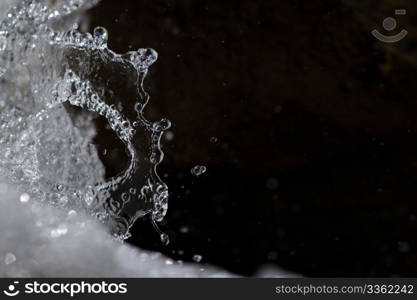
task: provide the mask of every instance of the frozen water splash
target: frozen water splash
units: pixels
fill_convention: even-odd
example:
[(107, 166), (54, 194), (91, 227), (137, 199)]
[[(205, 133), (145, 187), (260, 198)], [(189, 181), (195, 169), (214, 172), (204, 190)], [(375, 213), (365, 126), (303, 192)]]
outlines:
[[(80, 13), (98, 2), (93, 0), (68, 0), (62, 1), (32, 0), (8, 1), (0, 3), (1, 9), (15, 5), (5, 13), (0, 14), (0, 147), (0, 171), (27, 193), (24, 198), (50, 204), (73, 211), (91, 214), (107, 225), (113, 235), (122, 240), (129, 236), (129, 229), (137, 219), (147, 214), (151, 214), (153, 222), (160, 222), (167, 212), (168, 188), (156, 174), (156, 168), (163, 158), (160, 143), (162, 133), (170, 127), (170, 122), (164, 119), (158, 122), (148, 121), (144, 116), (143, 111), (150, 98), (142, 86), (149, 67), (157, 60), (157, 53), (152, 49), (141, 49), (121, 55), (115, 53), (107, 48), (108, 33), (104, 28), (98, 27), (92, 33), (82, 33), (76, 30)], [(89, 114), (81, 114), (76, 125), (65, 107), (64, 103), (98, 114), (106, 119), (110, 127), (125, 145), (129, 155), (128, 165), (122, 173), (108, 180), (104, 180), (104, 169), (95, 149), (90, 143), (96, 133)], [(168, 238), (161, 233), (165, 243)]]

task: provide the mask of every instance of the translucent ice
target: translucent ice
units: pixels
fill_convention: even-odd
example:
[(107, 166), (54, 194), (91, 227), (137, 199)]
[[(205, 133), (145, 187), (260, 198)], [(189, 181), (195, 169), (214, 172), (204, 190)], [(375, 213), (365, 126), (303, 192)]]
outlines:
[(37, 203), (19, 201), (20, 195), (15, 188), (0, 179), (0, 244), (0, 277), (155, 277), (192, 277), (209, 276), (220, 277), (231, 276), (230, 273), (212, 268), (206, 268), (201, 272), (200, 266), (178, 263), (168, 259), (161, 254), (148, 252), (134, 248), (110, 238), (106, 228), (95, 219), (73, 211), (68, 211), (45, 204), (35, 205)]
[[(68, 277), (78, 276), (113, 277), (121, 276), (164, 277), (231, 276), (226, 272), (177, 263), (158, 254), (137, 250), (115, 240), (111, 235), (123, 240), (129, 235), (128, 231), (137, 218), (150, 214), (154, 222), (162, 221), (167, 211), (168, 190), (155, 171), (163, 156), (160, 145), (161, 135), (171, 126), (168, 120), (152, 122), (145, 119), (143, 112), (150, 97), (142, 87), (148, 69), (157, 59), (157, 53), (151, 49), (141, 49), (120, 55), (107, 48), (108, 32), (100, 26), (91, 33), (82, 33), (76, 30), (83, 11), (96, 4), (97, 0), (0, 0), (0, 174), (5, 177), (0, 180), (0, 276), (22, 277), (29, 276)], [(106, 181), (103, 166), (91, 141), (96, 133), (91, 117), (87, 112), (101, 116), (124, 144), (129, 155), (126, 169), (120, 174)], [(82, 109), (76, 117), (68, 112), (68, 105)], [(160, 232), (163, 242), (168, 242), (168, 236)]]
[[(108, 33), (103, 27), (97, 27), (92, 34), (76, 31), (80, 13), (95, 4), (96, 0), (65, 0), (57, 1), (37, 0), (1, 1), (0, 28), (0, 147), (0, 172), (24, 189), (29, 198), (63, 208), (92, 215), (108, 226), (112, 234), (121, 239), (127, 238), (130, 227), (138, 218), (150, 213), (155, 222), (161, 221), (167, 212), (168, 190), (156, 173), (156, 168), (164, 156), (159, 143), (163, 132), (171, 126), (168, 120), (152, 122), (145, 119), (143, 111), (150, 97), (142, 87), (148, 69), (157, 59), (157, 53), (152, 49), (141, 49), (121, 55), (115, 53), (107, 48)], [(91, 142), (96, 133), (91, 119), (86, 112), (92, 112), (106, 119), (109, 126), (124, 144), (129, 155), (126, 170), (113, 178), (104, 181), (104, 169)], [(64, 105), (71, 105), (83, 109), (76, 122)], [(132, 188), (139, 192), (131, 194)]]

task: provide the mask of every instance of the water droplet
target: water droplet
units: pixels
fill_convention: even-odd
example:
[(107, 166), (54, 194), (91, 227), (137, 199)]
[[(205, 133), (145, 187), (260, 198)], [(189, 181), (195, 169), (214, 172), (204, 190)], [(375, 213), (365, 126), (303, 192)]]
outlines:
[(93, 35), (95, 43), (97, 47), (103, 47), (107, 46), (108, 37), (108, 33), (106, 29), (102, 27), (96, 27), (94, 30)]
[(15, 262), (16, 261), (16, 257), (12, 252), (11, 254), (10, 252), (6, 254), (4, 260), (5, 264), (8, 265), (9, 265)]
[[(94, 199), (95, 199), (93, 190), (90, 188), (89, 188), (85, 195), (85, 199), (84, 199), (87, 205), (90, 206), (91, 206), (94, 201)], [(82, 196), (83, 195), (78, 195), (81, 196), (80, 198), (82, 198)]]
[(74, 210), (70, 210), (67, 215), (69, 219), (70, 218), (73, 218), (77, 216), (77, 212)]
[(160, 235), (160, 239), (163, 245), (168, 245), (170, 242), (169, 236), (167, 234), (163, 233), (161, 234)]
[(405, 253), (409, 252), (411, 248), (409, 243), (408, 242), (400, 241), (398, 243), (398, 249), (401, 253)]
[(196, 165), (198, 166), (194, 166), (191, 170), (191, 173), (195, 176), (197, 177), (200, 176), (205, 173), (207, 169), (206, 167), (201, 165)]
[(171, 127), (171, 123), (170, 121), (166, 119), (162, 119), (161, 121), (153, 123), (152, 129), (156, 132), (161, 132), (166, 130), (170, 128)]
[(202, 256), (197, 254), (193, 256), (192, 260), (197, 263), (200, 263), (202, 260)]
[(125, 203), (129, 201), (130, 199), (130, 195), (127, 193), (122, 193), (121, 197), (122, 197), (123, 202), (125, 202)]
[(2, 51), (6, 50), (7, 44), (7, 40), (4, 36), (0, 36), (0, 51)]
[(25, 193), (23, 193), (22, 195), (21, 193), (19, 200), (20, 198), (20, 202), (25, 203), (29, 202), (30, 198), (29, 194)]
[(165, 134), (165, 139), (168, 141), (172, 141), (174, 138), (174, 133), (171, 131), (167, 131)]
[(56, 228), (51, 230), (51, 237), (54, 238), (58, 238), (67, 234), (68, 230), (67, 226), (65, 224), (61, 224)]
[(213, 137), (210, 138), (210, 142), (214, 144), (218, 142), (218, 138), (213, 136)]
[(180, 228), (180, 232), (183, 233), (188, 233), (189, 232), (189, 228), (187, 226), (183, 226)]
[(143, 48), (136, 51), (130, 52), (130, 60), (138, 70), (143, 71), (145, 71), (156, 61), (158, 57), (158, 53), (153, 49), (149, 48)]
[[(119, 237), (126, 238), (128, 229), (138, 217), (150, 214), (158, 221), (162, 220), (167, 210), (168, 190), (157, 191), (162, 182), (155, 169), (163, 157), (160, 145), (160, 138), (170, 125), (169, 121), (164, 119), (155, 123), (148, 121), (142, 112), (150, 98), (143, 86), (148, 68), (158, 59), (158, 53), (152, 49), (141, 49), (124, 54), (118, 54), (107, 48), (108, 32), (104, 27), (96, 27), (92, 33), (82, 33), (72, 18), (65, 19), (65, 26), (59, 29), (51, 24), (58, 24), (61, 18), (88, 8), (83, 4), (96, 1), (66, 0), (52, 8), (46, 4), (52, 1), (28, 1), (28, 5), (19, 5), (8, 14), (10, 18), (0, 17), (0, 73), (7, 70), (0, 81), (1, 130), (4, 134), (0, 136), (0, 167), (4, 177), (17, 177), (18, 184), (23, 184), (31, 196), (42, 201), (30, 200), (30, 208), (41, 215), (45, 203), (69, 210), (67, 218), (77, 212), (105, 217), (110, 230), (120, 232)], [(105, 118), (106, 124), (126, 146), (129, 156), (127, 167), (113, 178), (106, 180), (97, 149), (89, 146), (95, 135), (93, 121), (85, 114), (74, 122), (65, 111), (63, 104), (69, 104), (85, 111), (94, 112)], [(140, 201), (136, 209), (126, 210), (120, 197), (124, 191), (127, 195), (121, 196), (126, 201)], [(54, 237), (65, 235), (68, 229), (61, 226), (46, 232)], [(112, 78), (122, 81), (126, 90), (119, 90), (121, 86), (113, 87), (111, 83)], [(139, 154), (152, 164), (139, 168), (138, 159)], [(142, 190), (140, 183), (148, 186), (148, 191), (139, 198), (135, 189)], [(29, 195), (24, 193), (18, 197), (21, 202), (29, 202)], [(46, 219), (38, 225), (47, 228), (51, 225)], [(131, 99), (137, 97), (137, 104), (124, 100), (125, 96)], [(10, 73), (13, 77), (12, 81), (2, 79)], [(113, 230), (123, 223), (123, 230)], [(161, 239), (166, 244), (169, 240), (163, 235)], [(65, 32), (64, 27), (72, 30)], [(22, 92), (16, 91), (16, 85)], [(28, 107), (23, 110), (16, 107)]]
[(69, 202), (67, 201), (69, 201), (67, 196), (64, 195), (64, 196), (59, 197), (58, 202), (59, 205), (64, 206)]

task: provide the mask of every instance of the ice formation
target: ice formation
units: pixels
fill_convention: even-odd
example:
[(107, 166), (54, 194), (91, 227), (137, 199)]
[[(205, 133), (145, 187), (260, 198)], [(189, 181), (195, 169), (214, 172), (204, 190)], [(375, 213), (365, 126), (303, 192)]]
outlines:
[[(3, 177), (0, 184), (0, 276), (195, 276), (211, 274), (170, 260), (157, 253), (149, 253), (131, 248), (110, 237), (109, 232), (120, 240), (127, 237), (129, 228), (136, 219), (150, 213), (154, 222), (161, 221), (167, 210), (168, 187), (157, 176), (156, 167), (161, 160), (160, 137), (170, 125), (169, 121), (149, 122), (142, 113), (149, 97), (142, 86), (149, 66), (157, 60), (157, 53), (151, 49), (140, 49), (120, 56), (107, 48), (107, 31), (99, 26), (91, 33), (81, 33), (75, 29), (81, 13), (97, 2), (93, 0), (70, 0), (58, 1), (36, 0), (1, 0), (0, 5), (0, 131), (0, 173)], [(67, 111), (65, 103), (93, 112), (105, 118), (111, 128), (125, 145), (130, 157), (126, 170), (110, 180), (104, 180), (104, 169), (91, 142), (95, 134), (93, 122), (88, 114), (79, 114), (75, 120)], [(162, 234), (162, 240), (167, 242), (167, 237)]]
[[(169, 120), (151, 122), (145, 119), (143, 112), (149, 98), (142, 85), (148, 69), (157, 59), (157, 53), (152, 49), (141, 49), (121, 55), (115, 53), (107, 48), (107, 31), (99, 26), (91, 33), (82, 33), (76, 29), (80, 13), (95, 4), (96, 0), (73, 0), (57, 1), (37, 0), (3, 1), (0, 28), (0, 143), (3, 150), (0, 154), (0, 171), (26, 192), (30, 197), (65, 209), (86, 212), (94, 216), (107, 226), (116, 237), (123, 239), (128, 236), (129, 227), (140, 217), (150, 213), (155, 222), (161, 221), (167, 212), (168, 188), (156, 174), (156, 167), (164, 157), (160, 147), (160, 137), (170, 126)], [(124, 173), (104, 181), (104, 169), (91, 142), (95, 132), (91, 121), (86, 114), (78, 116), (77, 123), (72, 119), (64, 106), (65, 103), (99, 115), (105, 118), (113, 131), (126, 146), (130, 159)], [(14, 6), (8, 10), (3, 9), (13, 2)]]
[[(162, 221), (167, 211), (168, 189), (155, 172), (163, 156), (160, 146), (161, 135), (170, 126), (169, 121), (151, 122), (145, 119), (143, 112), (149, 98), (142, 85), (148, 69), (157, 60), (157, 53), (151, 49), (141, 49), (121, 55), (115, 53), (107, 48), (107, 31), (99, 26), (90, 33), (82, 33), (76, 29), (83, 12), (98, 2), (97, 0), (0, 0), (0, 148), (0, 252), (0, 276), (19, 277), (75, 277), (79, 276), (114, 277), (122, 276), (165, 277), (232, 276), (226, 272), (174, 262), (158, 253), (150, 253), (133, 248), (118, 241), (128, 237), (129, 228), (138, 218), (150, 213), (154, 222)], [(90, 114), (80, 113), (76, 118), (68, 113), (66, 105), (71, 105), (104, 117), (113, 131), (126, 147), (130, 159), (124, 172), (106, 181), (103, 166), (91, 142), (96, 133)], [(168, 237), (161, 235), (162, 240), (166, 242)]]

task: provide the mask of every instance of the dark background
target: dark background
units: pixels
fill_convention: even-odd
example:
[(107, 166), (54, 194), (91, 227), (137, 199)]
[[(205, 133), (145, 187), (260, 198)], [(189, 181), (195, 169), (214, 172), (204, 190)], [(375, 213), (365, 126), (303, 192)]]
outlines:
[[(160, 251), (176, 259), (191, 261), (195, 253), (202, 256), (202, 263), (214, 264), (243, 275), (251, 275), (263, 265), (270, 264), (309, 276), (417, 276), (417, 142), (417, 10), (415, 1), (291, 0), (284, 1), (156, 0), (105, 0), (90, 13), (92, 26), (102, 25), (109, 30), (110, 47), (119, 53), (143, 47), (152, 47), (159, 52), (159, 60), (151, 69), (145, 85), (152, 97), (147, 109), (147, 117), (154, 121), (166, 116), (174, 124), (163, 145), (166, 156), (158, 171), (169, 186), (171, 195), (164, 229), (172, 239), (170, 246), (163, 246), (148, 219), (138, 221), (129, 242), (143, 248)], [(397, 18), (400, 27), (411, 32), (406, 39), (394, 45), (379, 43), (369, 33), (376, 28), (384, 33), (381, 24), (384, 17), (393, 16), (396, 8), (406, 8), (409, 15)], [(104, 159), (109, 176), (123, 169), (126, 159), (123, 147), (102, 131), (97, 138), (100, 147), (110, 150)], [(189, 172), (194, 165), (207, 165), (207, 172), (198, 178)]]

